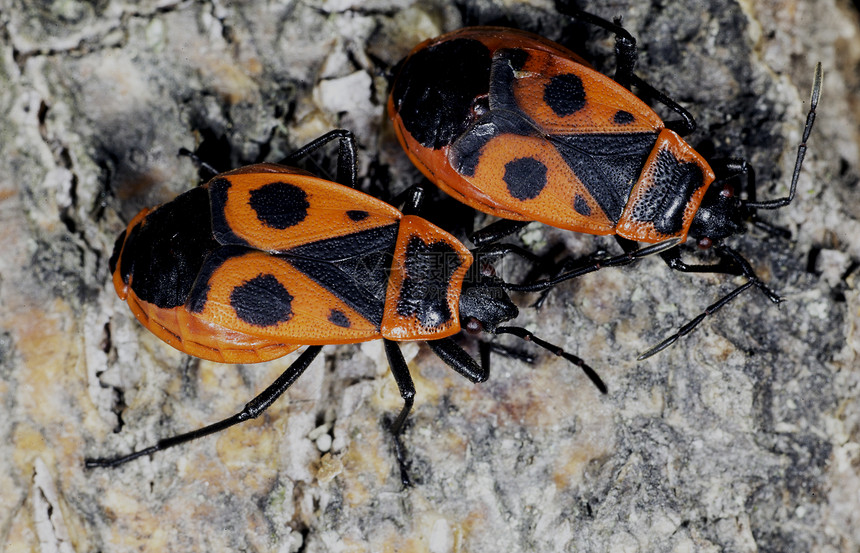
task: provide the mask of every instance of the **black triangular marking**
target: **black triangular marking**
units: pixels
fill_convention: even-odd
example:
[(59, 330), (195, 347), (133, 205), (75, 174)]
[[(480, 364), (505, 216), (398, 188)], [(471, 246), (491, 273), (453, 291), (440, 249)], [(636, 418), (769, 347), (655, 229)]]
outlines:
[[(389, 225), (299, 246), (273, 256), (288, 262), (312, 280), (322, 286), (377, 327), (381, 326), (393, 255), (400, 223)], [(199, 275), (186, 304), (189, 311), (197, 313), (202, 311), (206, 304), (211, 276), (226, 260), (258, 250), (240, 246), (223, 246), (212, 253), (201, 267)]]
[(617, 223), (621, 216), (633, 186), (637, 181), (657, 138), (657, 132), (634, 133), (554, 135), (549, 138), (576, 176), (582, 181), (586, 188), (610, 220)]
[(279, 255), (310, 278), (325, 288), (379, 328), (382, 323), (385, 299), (399, 226), (399, 222), (389, 225), (334, 238), (323, 240), (293, 248)]

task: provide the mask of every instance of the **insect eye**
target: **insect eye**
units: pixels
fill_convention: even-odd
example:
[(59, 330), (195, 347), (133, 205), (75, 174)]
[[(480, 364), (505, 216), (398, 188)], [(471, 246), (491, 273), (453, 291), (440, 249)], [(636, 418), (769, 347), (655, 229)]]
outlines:
[(483, 330), (483, 325), (479, 320), (474, 317), (469, 317), (465, 324), (465, 329), (468, 333), (473, 334), (480, 334)]
[(729, 184), (725, 184), (720, 192), (720, 196), (724, 198), (731, 198), (735, 196), (735, 192), (733, 186)]
[(713, 244), (713, 240), (711, 238), (707, 237), (703, 237), (698, 240), (697, 244), (700, 249), (707, 249), (711, 248)]

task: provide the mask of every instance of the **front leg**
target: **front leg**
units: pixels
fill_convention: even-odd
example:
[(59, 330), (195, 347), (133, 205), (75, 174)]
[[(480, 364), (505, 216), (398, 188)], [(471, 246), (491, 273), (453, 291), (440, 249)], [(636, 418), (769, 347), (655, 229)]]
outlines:
[(661, 256), (672, 269), (684, 272), (707, 273), (717, 273), (744, 276), (748, 279), (746, 283), (740, 285), (711, 305), (693, 319), (681, 326), (678, 331), (641, 354), (637, 360), (642, 360), (659, 352), (673, 344), (680, 338), (692, 332), (704, 319), (713, 314), (749, 288), (756, 286), (774, 303), (780, 303), (783, 299), (765, 285), (755, 273), (747, 260), (741, 256), (739, 252), (725, 245), (716, 245), (715, 252), (721, 260), (715, 264), (703, 264), (689, 265), (681, 260), (679, 247), (662, 253)]
[(737, 276), (745, 276), (750, 282), (761, 290), (772, 302), (777, 303), (781, 302), (782, 298), (768, 287), (764, 283), (755, 273), (748, 261), (737, 251), (730, 247), (722, 244), (714, 245), (714, 251), (719, 258), (719, 262), (714, 264), (687, 264), (680, 258), (680, 248), (670, 249), (660, 254), (669, 267), (680, 272), (697, 273), (710, 273), (727, 274)]
[(726, 274), (738, 276), (744, 274), (740, 266), (735, 263), (731, 257), (722, 255), (715, 249), (719, 259), (718, 263), (710, 264), (687, 264), (681, 257), (681, 253), (680, 246), (660, 253), (660, 256), (667, 265), (672, 269), (676, 271), (690, 273), (713, 273)]

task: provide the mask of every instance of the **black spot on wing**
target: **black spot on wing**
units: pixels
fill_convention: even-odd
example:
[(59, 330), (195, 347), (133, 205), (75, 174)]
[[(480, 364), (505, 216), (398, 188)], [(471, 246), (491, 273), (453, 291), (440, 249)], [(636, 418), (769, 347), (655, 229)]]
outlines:
[(259, 221), (271, 228), (282, 230), (296, 225), (303, 221), (307, 216), (310, 205), (307, 200), (307, 194), (301, 187), (285, 182), (271, 182), (251, 191), (249, 201), (251, 207), (255, 212)]
[(361, 221), (365, 219), (369, 216), (369, 212), (362, 210), (348, 210), (346, 213), (349, 219), (355, 222)]
[(584, 108), (586, 104), (586, 97), (584, 87), (581, 78), (575, 74), (570, 73), (553, 76), (545, 86), (543, 99), (556, 115), (562, 117), (570, 115)]
[(398, 314), (405, 317), (416, 316), (422, 327), (429, 329), (436, 328), (450, 321), (453, 316), (447, 302), (448, 291), (452, 275), (462, 264), (460, 257), (450, 244), (443, 241), (439, 241), (428, 244), (416, 236), (411, 236), (407, 244), (404, 263), (405, 276), (396, 307)]
[(407, 132), (426, 148), (439, 149), (450, 144), (471, 124), (470, 115), (473, 101), (488, 92), (490, 69), (490, 52), (480, 41), (469, 39), (452, 39), (418, 51), (405, 61), (393, 86), (392, 95), (395, 107)]
[(628, 200), (631, 189), (636, 182), (647, 159), (656, 142), (657, 134), (652, 132), (640, 133), (558, 135), (551, 136), (550, 140), (574, 173), (583, 183), (591, 195), (610, 220), (614, 222), (618, 221)]
[(505, 172), (503, 179), (507, 186), (508, 190), (513, 197), (521, 201), (536, 198), (547, 184), (547, 167), (540, 161), (531, 157), (523, 157), (505, 163)]
[(273, 326), (288, 321), (292, 316), (291, 302), (294, 298), (277, 278), (274, 274), (261, 274), (232, 289), (230, 296), (230, 305), (235, 311), (239, 319), (251, 325), (262, 327)]
[(618, 110), (615, 114), (613, 118), (614, 122), (621, 125), (626, 125), (634, 122), (635, 118), (632, 114), (626, 111), (622, 110)]
[(634, 207), (632, 218), (638, 221), (651, 222), (657, 231), (669, 235), (676, 234), (682, 230), (684, 211), (693, 194), (704, 184), (704, 176), (700, 166), (691, 162), (681, 162), (669, 151), (663, 150), (657, 155), (653, 186), (649, 186)]
[(329, 314), (328, 319), (331, 323), (337, 326), (344, 328), (350, 328), (351, 324), (349, 319), (346, 314), (342, 311), (337, 309), (331, 309)]
[(209, 195), (205, 188), (194, 188), (154, 210), (138, 225), (131, 230), (126, 237), (119, 268), (124, 282), (131, 282), (132, 289), (141, 300), (163, 308), (173, 308), (184, 304), (205, 260), (219, 245), (213, 238), (209, 204)]

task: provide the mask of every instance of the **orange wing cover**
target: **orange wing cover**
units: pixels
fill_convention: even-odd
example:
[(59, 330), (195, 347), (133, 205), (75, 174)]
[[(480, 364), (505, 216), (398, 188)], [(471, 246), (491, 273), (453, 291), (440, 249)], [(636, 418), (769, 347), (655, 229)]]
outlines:
[(143, 210), (118, 239), (111, 264), (118, 296), (127, 300), (138, 319), (164, 341), (185, 352), (205, 359), (235, 363), (255, 362), (279, 357), (304, 345), (351, 343), (380, 337), (388, 282), (402, 214), (395, 208), (358, 191), (281, 166), (263, 163), (219, 175), (206, 185), (194, 189), (151, 211)]
[[(440, 188), (476, 209), (508, 219), (541, 221), (556, 227), (593, 234), (620, 234), (632, 239), (652, 242), (686, 234), (689, 224), (713, 175), (706, 162), (674, 133), (667, 130), (658, 115), (628, 90), (594, 70), (569, 50), (535, 35), (507, 29), (473, 28), (455, 32), (424, 43), (407, 58), (392, 90), (388, 107), (397, 135), (413, 162)], [(440, 78), (441, 92), (423, 93), (422, 74), (443, 71), (443, 59), (470, 67), (458, 80)], [(679, 204), (683, 214), (652, 209), (652, 205)], [(662, 146), (665, 152), (682, 156), (657, 160), (651, 153)], [(700, 168), (699, 178), (680, 182), (691, 175), (688, 162)]]

